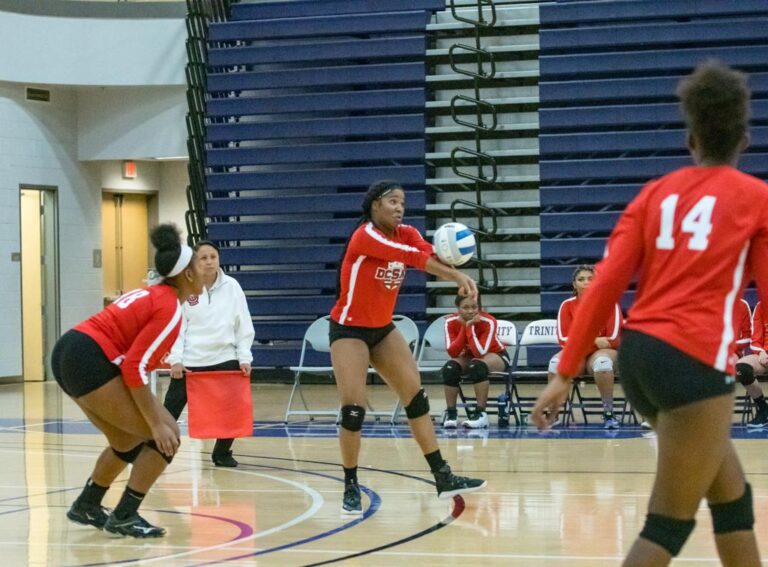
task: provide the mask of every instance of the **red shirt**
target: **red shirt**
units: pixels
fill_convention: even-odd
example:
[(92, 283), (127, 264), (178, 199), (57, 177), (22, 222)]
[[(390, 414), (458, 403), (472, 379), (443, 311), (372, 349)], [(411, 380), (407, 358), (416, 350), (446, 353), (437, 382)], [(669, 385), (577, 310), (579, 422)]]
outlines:
[(565, 376), (576, 376), (603, 322), (636, 273), (640, 276), (634, 305), (628, 313), (626, 327), (651, 335), (720, 371), (733, 373), (735, 361), (734, 305), (742, 295), (745, 282), (753, 277), (763, 295), (768, 289), (768, 184), (728, 166), (712, 167), (684, 167), (647, 184), (622, 215), (609, 240), (605, 256), (584, 296), (557, 370)]
[(735, 331), (736, 355), (739, 357), (745, 356), (747, 348), (752, 340), (753, 331), (752, 322), (752, 315), (748, 304), (743, 298), (735, 303), (734, 321)]
[(423, 270), (433, 251), (432, 245), (424, 240), (416, 228), (406, 225), (398, 225), (392, 238), (387, 237), (369, 221), (354, 231), (342, 263), (341, 274), (341, 293), (330, 314), (332, 319), (341, 325), (376, 328), (388, 325), (391, 321), (400, 287), (405, 277), (407, 265)]
[(750, 348), (754, 354), (764, 351), (768, 348), (768, 318), (760, 301), (755, 307), (752, 323), (752, 334)]
[(480, 321), (468, 327), (464, 323), (458, 314), (448, 315), (445, 320), (446, 351), (453, 358), (472, 356), (478, 358), (488, 353), (500, 353), (505, 351), (505, 346), (498, 340), (497, 335), (498, 326), (497, 321), (492, 315), (479, 311)]
[(181, 323), (181, 309), (175, 289), (167, 285), (154, 285), (128, 292), (109, 305), (105, 309), (73, 328), (88, 335), (97, 342), (109, 360), (120, 367), (124, 382), (130, 387), (139, 387), (149, 383), (148, 372), (160, 366), (163, 359), (170, 350), (178, 335)]
[[(562, 303), (558, 312), (557, 321), (557, 333), (558, 341), (561, 346), (565, 346), (574, 320), (574, 315), (581, 302), (579, 296), (575, 296), (566, 300)], [(623, 317), (619, 304), (615, 304), (613, 309), (610, 314), (606, 324), (602, 327), (598, 333), (597, 337), (605, 337), (610, 343), (610, 348), (617, 349), (619, 342), (619, 334), (620, 330), (623, 325)], [(590, 354), (598, 349), (594, 342), (587, 354)]]

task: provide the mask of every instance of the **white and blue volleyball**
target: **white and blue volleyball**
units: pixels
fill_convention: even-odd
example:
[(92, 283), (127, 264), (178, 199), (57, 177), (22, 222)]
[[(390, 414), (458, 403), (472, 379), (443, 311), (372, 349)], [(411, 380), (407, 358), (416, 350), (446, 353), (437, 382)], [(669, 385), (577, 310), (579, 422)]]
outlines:
[(459, 266), (470, 260), (474, 254), (476, 249), (476, 243), (474, 234), (465, 224), (454, 222), (450, 222), (439, 227), (436, 231), (433, 238), (433, 243), (435, 252), (439, 259), (445, 263), (454, 266)]

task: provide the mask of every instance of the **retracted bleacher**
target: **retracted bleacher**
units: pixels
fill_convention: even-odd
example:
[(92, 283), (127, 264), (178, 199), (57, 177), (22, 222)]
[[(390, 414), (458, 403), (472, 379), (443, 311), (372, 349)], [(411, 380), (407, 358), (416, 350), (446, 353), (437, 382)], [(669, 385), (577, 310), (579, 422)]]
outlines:
[[(571, 274), (575, 265), (584, 262), (593, 263), (602, 257), (606, 239), (624, 207), (637, 193), (644, 182), (692, 162), (685, 147), (685, 129), (674, 91), (678, 80), (704, 59), (716, 58), (749, 73), (753, 96), (752, 143), (739, 164), (744, 171), (768, 180), (768, 36), (768, 3), (761, 0), (740, 0), (736, 3), (711, 0), (584, 1), (574, 0), (540, 5), (540, 131), (542, 295), (541, 300), (543, 314), (554, 314), (571, 289)], [(631, 303), (632, 293), (623, 298), (625, 308)]]
[[(206, 149), (208, 238), (221, 244), (221, 262), (244, 287), (257, 330), (254, 365), (260, 367), (286, 367), (297, 364), (302, 336), (311, 322), (328, 313), (335, 299), (336, 267), (344, 243), (359, 216), (362, 194), (370, 183), (383, 178), (399, 180), (407, 190), (408, 222), (425, 231), (425, 187), (426, 27), (434, 11), (445, 8), (444, 0), (302, 0), (234, 4), (229, 21), (209, 24)], [(425, 275), (411, 271), (405, 281), (396, 312), (422, 319), (426, 310)], [(328, 364), (324, 354), (308, 364)]]

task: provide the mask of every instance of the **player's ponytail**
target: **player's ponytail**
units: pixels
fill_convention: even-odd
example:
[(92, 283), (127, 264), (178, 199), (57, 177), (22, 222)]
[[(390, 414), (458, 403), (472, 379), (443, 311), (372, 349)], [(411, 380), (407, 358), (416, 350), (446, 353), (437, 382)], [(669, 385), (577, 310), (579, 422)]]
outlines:
[(399, 182), (391, 180), (383, 180), (372, 183), (364, 196), (361, 207), (363, 214), (358, 220), (355, 226), (346, 241), (339, 260), (337, 269), (336, 288), (336, 298), (339, 298), (341, 291), (341, 271), (343, 262), (352, 236), (357, 229), (365, 223), (371, 220), (371, 209), (374, 202), (393, 190), (403, 188)]

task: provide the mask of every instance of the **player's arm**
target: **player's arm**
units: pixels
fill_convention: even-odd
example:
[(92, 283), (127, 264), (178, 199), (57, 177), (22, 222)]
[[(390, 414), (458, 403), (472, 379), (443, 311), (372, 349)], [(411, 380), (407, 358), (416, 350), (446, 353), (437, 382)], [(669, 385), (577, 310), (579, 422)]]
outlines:
[(557, 321), (557, 340), (562, 348), (567, 342), (570, 329), (573, 318), (573, 314), (572, 307), (573, 301), (567, 301), (562, 302), (558, 310)]
[(488, 317), (482, 316), (480, 322), (472, 326), (470, 330), (471, 344), (471, 348), (475, 357), (481, 357), (489, 352), (493, 339), (496, 335), (497, 331), (497, 324), (496, 320)]
[(445, 324), (446, 350), (451, 358), (455, 358), (459, 356), (464, 349), (467, 343), (467, 333), (466, 326), (462, 324), (451, 325), (449, 321), (446, 320)]
[(763, 312), (762, 301), (756, 306), (752, 320), (752, 330), (750, 347), (751, 351), (755, 354), (765, 350), (764, 345), (764, 335)]
[(613, 312), (608, 324), (609, 335), (605, 337), (609, 345), (609, 348), (616, 349), (619, 344), (619, 336), (623, 321), (623, 316), (619, 305), (615, 304)]

